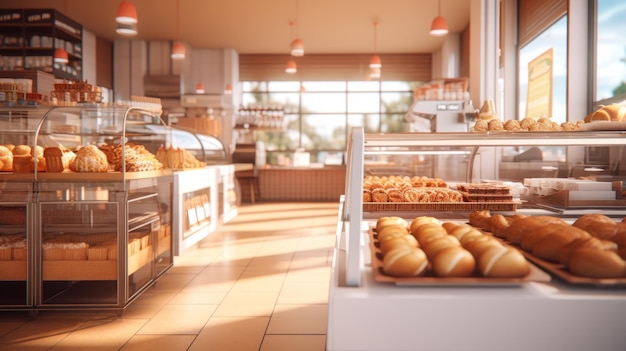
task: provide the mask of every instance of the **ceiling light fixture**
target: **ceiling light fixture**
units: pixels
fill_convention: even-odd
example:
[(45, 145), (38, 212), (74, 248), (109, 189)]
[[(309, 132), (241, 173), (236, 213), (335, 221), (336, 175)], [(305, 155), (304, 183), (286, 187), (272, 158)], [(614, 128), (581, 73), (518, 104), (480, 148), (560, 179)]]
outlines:
[(54, 62), (56, 63), (65, 64), (69, 63), (69, 56), (67, 52), (67, 51), (62, 48), (58, 48), (55, 50), (54, 57)]
[[(69, 56), (67, 51), (61, 46), (62, 47), (59, 47), (55, 50), (54, 57), (53, 61), (56, 63), (63, 64), (68, 64), (69, 62)], [(68, 15), (67, 14), (67, 0), (64, 0), (64, 14)]]
[(380, 58), (377, 53), (377, 36), (378, 22), (374, 20), (374, 54), (370, 59), (369, 67), (372, 68), (380, 68), (382, 67), (382, 63)]
[(117, 10), (116, 19), (117, 23), (126, 25), (137, 24), (138, 20), (137, 14), (135, 6), (131, 3), (127, 1), (122, 1), (119, 5)]
[[(296, 57), (305, 55), (304, 54), (304, 44), (302, 40), (298, 38), (298, 32), (297, 28), (299, 17), (299, 2), (300, 1), (296, 0), (296, 15), (295, 40), (294, 38), (291, 44), (291, 55)], [(293, 29), (294, 23), (290, 21), (290, 23), (293, 32)]]
[(369, 77), (371, 79), (380, 79), (381, 77), (381, 69), (379, 68), (370, 68)]
[(172, 47), (171, 58), (174, 60), (181, 60), (185, 59), (186, 55), (186, 50), (183, 44), (181, 44), (179, 40), (180, 28), (180, 0), (176, 0), (176, 39)]
[(203, 84), (202, 83), (198, 83), (196, 86), (195, 90), (196, 94), (204, 94), (205, 92), (205, 88)]
[(286, 65), (285, 72), (288, 74), (293, 74), (297, 73), (297, 67), (296, 62), (292, 59), (294, 58), (290, 58)]
[(441, 15), (441, 1), (439, 0), (438, 3), (438, 16), (434, 18), (434, 19), (431, 25), (430, 35), (435, 36), (444, 36), (448, 34), (448, 26), (446, 21)]
[(224, 93), (228, 95), (233, 93), (233, 88), (232, 84), (228, 83), (230, 84), (226, 84), (226, 87)]
[(137, 29), (135, 24), (118, 24), (116, 31), (117, 34), (127, 36), (133, 36), (138, 34)]

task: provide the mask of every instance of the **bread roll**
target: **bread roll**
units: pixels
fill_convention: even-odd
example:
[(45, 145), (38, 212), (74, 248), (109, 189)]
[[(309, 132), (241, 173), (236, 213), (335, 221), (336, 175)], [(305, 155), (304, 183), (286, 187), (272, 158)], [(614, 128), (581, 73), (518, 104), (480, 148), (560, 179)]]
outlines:
[(383, 254), (383, 255), (396, 248), (404, 247), (405, 248), (418, 248), (418, 241), (411, 235), (407, 234), (405, 235), (396, 237), (389, 239), (385, 241), (379, 242), (379, 248)]
[(407, 235), (409, 234), (407, 229), (403, 226), (399, 225), (392, 225), (384, 227), (383, 227), (377, 234), (376, 236), (377, 240), (381, 242), (391, 238)]
[(418, 231), (419, 227), (425, 224), (440, 224), (439, 220), (433, 217), (427, 216), (420, 216), (413, 219), (410, 224), (410, 232), (414, 234)]
[(464, 247), (468, 243), (474, 240), (479, 239), (486, 235), (483, 234), (483, 233), (478, 230), (475, 229), (465, 234), (460, 240), (461, 243)]
[(27, 145), (18, 145), (13, 148), (12, 152), (14, 156), (32, 156), (31, 153), (31, 147)]
[(513, 248), (503, 246), (501, 247), (494, 246), (482, 253), (478, 259), (478, 268), (482, 276), (489, 277), (508, 278), (523, 277), (529, 274), (530, 270), (530, 265), (523, 255), (517, 250)]
[(502, 247), (503, 245), (497, 240), (493, 236), (484, 235), (471, 241), (470, 241), (462, 246), (467, 250), (476, 258), (480, 257), (484, 252), (492, 247)]
[(469, 223), (473, 226), (478, 228), (482, 228), (488, 231), (492, 230), (491, 229), (491, 215), (489, 210), (484, 210), (480, 211), (471, 212), (468, 216)]
[(556, 231), (540, 239), (533, 247), (532, 252), (534, 256), (550, 261), (558, 261), (558, 254), (560, 248), (578, 238), (588, 238), (591, 236), (586, 232), (573, 226), (569, 226)]
[(108, 163), (106, 155), (94, 145), (90, 145), (81, 148), (77, 151), (76, 156), (70, 167), (73, 171), (80, 172), (108, 172)]
[(599, 239), (595, 237), (591, 236), (589, 237), (585, 237), (577, 238), (569, 243), (564, 245), (558, 249), (557, 258), (558, 262), (566, 266), (569, 264), (570, 257), (572, 252), (577, 249), (583, 247), (605, 250), (611, 250), (615, 251), (619, 248), (616, 243), (612, 241)]
[(519, 244), (522, 240), (525, 235), (530, 232), (537, 228), (553, 223), (566, 223), (564, 220), (557, 217), (547, 216), (529, 216), (513, 221), (510, 226), (506, 230), (505, 236), (507, 240), (513, 243)]
[(491, 216), (491, 233), (495, 236), (504, 238), (506, 234), (506, 230), (510, 225), (514, 219), (513, 217), (506, 217), (501, 214), (495, 214)]
[(378, 219), (376, 225), (376, 230), (379, 231), (384, 227), (390, 225), (402, 225), (406, 227), (408, 226), (408, 225), (407, 221), (403, 218), (396, 216), (386, 216)]
[(590, 248), (580, 248), (571, 252), (568, 268), (572, 274), (592, 278), (619, 278), (626, 277), (626, 261), (619, 256), (616, 252), (609, 250), (601, 250)]
[(570, 228), (571, 226), (566, 223), (551, 223), (541, 227), (535, 228), (527, 233), (519, 244), (522, 249), (528, 251), (532, 251), (535, 244), (539, 241), (546, 236), (564, 228)]
[(435, 274), (440, 277), (465, 277), (470, 276), (474, 273), (476, 265), (476, 261), (470, 252), (459, 246), (457, 247), (450, 247), (439, 252), (432, 261), (432, 267)]
[(609, 239), (615, 235), (617, 230), (617, 225), (616, 221), (609, 217), (602, 214), (586, 214), (578, 218), (572, 225), (576, 227), (584, 230), (595, 237), (602, 239)]
[(413, 277), (423, 275), (426, 271), (428, 265), (428, 261), (424, 251), (418, 248), (399, 248), (390, 251), (383, 256), (383, 272), (389, 275), (399, 277)]
[(430, 241), (439, 239), (448, 235), (441, 225), (437, 224), (430, 224), (421, 226), (417, 232), (413, 234), (421, 245), (426, 245)]
[(13, 155), (10, 149), (4, 145), (0, 145), (0, 161), (2, 164), (2, 168), (1, 166), (0, 171), (12, 171), (13, 169)]
[(422, 245), (422, 248), (427, 255), (428, 259), (432, 261), (437, 254), (441, 251), (451, 247), (461, 247), (459, 240), (455, 237), (450, 235), (446, 235), (434, 240), (430, 241)]

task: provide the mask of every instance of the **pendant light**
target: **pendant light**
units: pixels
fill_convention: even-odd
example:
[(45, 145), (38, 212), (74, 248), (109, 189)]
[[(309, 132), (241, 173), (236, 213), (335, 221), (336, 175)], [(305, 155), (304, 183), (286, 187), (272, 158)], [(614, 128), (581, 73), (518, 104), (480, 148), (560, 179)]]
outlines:
[[(299, 3), (298, 0), (296, 0), (296, 17), (295, 38), (292, 42), (291, 45), (291, 55), (296, 57), (303, 56), (304, 54), (304, 44), (302, 40), (298, 38), (298, 32), (297, 30), (299, 10), (298, 8)], [(289, 23), (291, 24), (293, 30), (293, 22)]]
[(232, 94), (233, 90), (232, 84), (228, 83), (230, 84), (226, 84), (226, 87), (224, 93), (225, 94), (229, 95)]
[(374, 20), (374, 54), (370, 59), (369, 67), (372, 68), (376, 68), (380, 69), (382, 67), (382, 63), (380, 58), (377, 53), (377, 36), (378, 22)]
[(285, 72), (288, 74), (293, 74), (297, 73), (297, 67), (296, 62), (292, 59), (294, 58), (290, 58), (286, 65)]
[(369, 73), (369, 78), (374, 80), (382, 78), (381, 77), (381, 69), (379, 68), (370, 68)]
[(205, 92), (205, 88), (203, 84), (202, 83), (198, 83), (196, 86), (195, 91), (196, 94), (204, 94)]
[(180, 4), (180, 0), (176, 0), (176, 40), (172, 47), (171, 58), (174, 60), (181, 60), (185, 59), (186, 55), (186, 50), (184, 46), (180, 43), (179, 39), (180, 29), (179, 18)]
[(138, 34), (137, 29), (135, 24), (118, 24), (116, 29), (116, 33), (120, 35), (129, 36), (134, 36)]
[(120, 24), (126, 25), (130, 25), (137, 24), (138, 20), (135, 6), (131, 3), (127, 1), (123, 1), (119, 4), (116, 16), (116, 22)]
[(439, 10), (438, 11), (438, 15), (433, 21), (431, 25), (430, 35), (435, 36), (444, 36), (448, 34), (448, 26), (446, 21), (441, 15), (441, 1), (439, 0), (438, 3)]
[[(53, 61), (55, 62), (53, 63), (64, 64), (68, 64), (69, 62), (69, 56), (67, 51), (61, 46), (55, 50), (54, 57)], [(64, 0), (64, 14), (67, 14), (67, 0)]]

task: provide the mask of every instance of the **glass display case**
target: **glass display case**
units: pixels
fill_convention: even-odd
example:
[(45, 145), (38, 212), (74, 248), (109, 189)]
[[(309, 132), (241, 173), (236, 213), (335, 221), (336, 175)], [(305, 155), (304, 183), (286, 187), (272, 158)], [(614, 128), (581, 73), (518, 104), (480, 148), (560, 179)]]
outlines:
[[(10, 261), (0, 263), (20, 264), (18, 269), (1, 269), (5, 271), (24, 272), (16, 283), (16, 275), (0, 281), (3, 290), (10, 294), (0, 308), (20, 307), (35, 311), (46, 308), (106, 308), (122, 310), (173, 264), (172, 232), (172, 173), (154, 157), (160, 146), (170, 146), (171, 138), (168, 132), (156, 133), (149, 126), (163, 124), (158, 115), (140, 108), (117, 105), (84, 104), (70, 107), (0, 107), (0, 146), (13, 148), (13, 166), (0, 172), (0, 206), (23, 215), (23, 222), (0, 221), (0, 231), (3, 242), (11, 242), (13, 252)], [(18, 307), (8, 298), (14, 295), (23, 295)], [(29, 149), (28, 153), (17, 155), (15, 149)]]
[[(489, 133), (402, 133), (372, 134), (364, 133), (362, 128), (354, 128), (348, 148), (346, 190), (340, 203), (330, 286), (327, 340), (326, 350), (453, 350), (466, 349), (468, 344), (479, 350), (524, 349), (612, 350), (621, 348), (626, 340), (621, 328), (621, 321), (626, 313), (626, 279), (573, 279), (557, 272), (557, 268), (531, 260), (531, 273), (523, 280), (504, 280), (497, 282), (478, 277), (467, 280), (430, 276), (411, 279), (378, 279), (381, 271), (372, 229), (380, 217), (398, 216), (410, 221), (419, 216), (431, 216), (442, 221), (465, 223), (475, 209), (448, 203), (438, 205), (413, 203), (376, 207), (364, 200), (364, 183), (368, 167), (386, 165), (390, 171), (386, 176), (394, 175), (398, 161), (408, 173), (401, 176), (421, 176), (422, 168), (410, 167), (415, 164), (428, 165), (433, 177), (443, 177), (450, 187), (455, 183), (475, 183), (506, 184), (499, 177), (501, 162), (510, 162), (503, 156), (506, 148), (539, 149), (563, 148), (565, 172), (553, 171), (547, 181), (563, 181), (572, 177), (571, 169), (586, 163), (585, 155), (590, 149), (607, 147), (611, 153), (609, 165), (621, 159), (621, 150), (626, 143), (626, 131), (608, 131)], [(626, 205), (622, 196), (622, 176), (617, 168), (602, 173), (590, 181), (595, 185), (609, 186), (613, 199), (544, 204), (540, 201), (531, 201), (533, 185), (519, 181), (528, 194), (516, 196), (516, 205), (503, 210), (487, 200), (478, 204), (493, 214), (534, 216), (547, 215), (559, 217), (571, 223), (582, 214), (600, 213), (612, 216), (618, 223), (626, 214)], [(449, 172), (445, 166), (437, 171), (437, 164), (448, 164), (465, 172)], [(603, 325), (601, 338), (594, 329), (583, 325)]]

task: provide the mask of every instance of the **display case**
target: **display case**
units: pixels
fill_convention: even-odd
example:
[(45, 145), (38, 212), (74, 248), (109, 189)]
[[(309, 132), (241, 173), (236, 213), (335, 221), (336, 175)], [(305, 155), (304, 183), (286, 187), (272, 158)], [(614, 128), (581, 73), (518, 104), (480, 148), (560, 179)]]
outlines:
[[(407, 283), (392, 279), (385, 282), (376, 279), (371, 231), (378, 218), (389, 215), (400, 216), (410, 221), (417, 216), (431, 216), (448, 221), (467, 222), (471, 209), (457, 208), (451, 211), (444, 206), (367, 208), (363, 200), (363, 182), (368, 164), (386, 163), (395, 158), (428, 160), (431, 167), (446, 162), (464, 170), (466, 174), (448, 173), (450, 182), (497, 182), (501, 150), (511, 147), (563, 147), (568, 156), (565, 162), (570, 169), (578, 164), (576, 153), (584, 154), (587, 147), (607, 147), (619, 149), (626, 144), (625, 131), (591, 131), (547, 133), (423, 133), (365, 134), (361, 128), (354, 128), (349, 142), (346, 191), (339, 205), (339, 213), (330, 287), (327, 339), (327, 350), (457, 350), (464, 349), (487, 350), (555, 350), (618, 350), (626, 344), (622, 323), (626, 310), (626, 286), (623, 279), (593, 280), (583, 283), (565, 280), (538, 267), (538, 276), (523, 280), (457, 279), (416, 279)], [(570, 221), (585, 213), (605, 213), (621, 219), (626, 213), (626, 208), (620, 200), (621, 190), (619, 186), (620, 193), (615, 200), (600, 207), (594, 204), (586, 206), (543, 206), (520, 199), (516, 206), (505, 211), (494, 210), (488, 203), (481, 204), (493, 213), (534, 215), (538, 214), (558, 216)], [(611, 184), (622, 181), (617, 171), (611, 178)], [(443, 167), (433, 175), (440, 176), (448, 170)]]
[[(12, 249), (11, 260), (0, 261), (1, 272), (12, 272), (17, 276), (6, 277), (0, 283), (7, 294), (22, 296), (20, 305), (7, 298), (0, 309), (18, 307), (34, 311), (49, 308), (90, 308), (122, 310), (173, 265), (172, 231), (172, 171), (163, 168), (154, 156), (160, 146), (169, 146), (172, 137), (167, 133), (154, 133), (149, 125), (164, 125), (157, 114), (140, 108), (118, 105), (83, 104), (73, 107), (6, 107), (0, 109), (0, 145), (28, 149), (32, 152), (22, 156), (14, 155), (12, 169), (4, 168), (0, 175), (2, 207), (21, 215), (0, 223), (2, 238)], [(4, 264), (18, 265), (15, 269)]]

